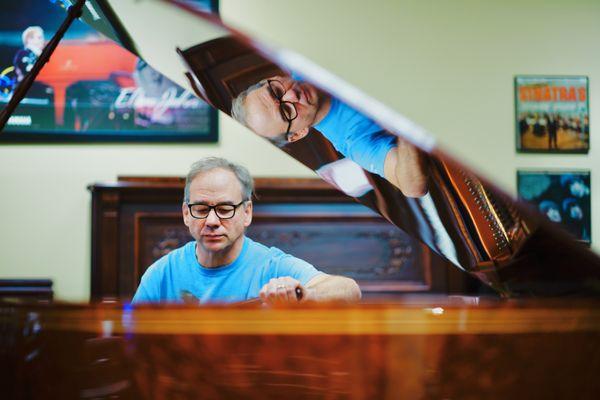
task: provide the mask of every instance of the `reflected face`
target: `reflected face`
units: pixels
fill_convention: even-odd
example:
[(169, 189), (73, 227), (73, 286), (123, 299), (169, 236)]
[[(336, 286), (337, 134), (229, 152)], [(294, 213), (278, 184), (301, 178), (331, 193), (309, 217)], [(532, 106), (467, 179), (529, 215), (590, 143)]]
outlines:
[[(250, 225), (252, 218), (252, 202), (246, 202), (237, 208), (234, 216), (229, 219), (220, 219), (212, 209), (206, 219), (197, 219), (191, 216), (187, 204), (182, 205), (183, 216), (185, 225), (189, 228), (190, 233), (197, 243), (201, 251), (209, 253), (216, 253), (225, 254), (233, 248), (234, 244), (242, 241), (245, 228)], [(190, 193), (189, 204), (200, 203), (212, 206), (220, 204), (236, 205), (243, 200), (242, 187), (236, 176), (232, 171), (221, 168), (217, 168), (197, 175), (190, 184)]]
[[(248, 127), (261, 136), (271, 139), (275, 138), (286, 132), (288, 126), (288, 122), (281, 113), (279, 101), (269, 87), (265, 79), (262, 86), (248, 94), (245, 100), (244, 105)], [(321, 94), (315, 87), (307, 83), (295, 81), (291, 77), (281, 76), (276, 76), (267, 79), (279, 81), (285, 90), (280, 100), (292, 103), (297, 111), (297, 117), (291, 122), (290, 131), (301, 133), (302, 137), (307, 133), (309, 128), (320, 121), (323, 103)]]

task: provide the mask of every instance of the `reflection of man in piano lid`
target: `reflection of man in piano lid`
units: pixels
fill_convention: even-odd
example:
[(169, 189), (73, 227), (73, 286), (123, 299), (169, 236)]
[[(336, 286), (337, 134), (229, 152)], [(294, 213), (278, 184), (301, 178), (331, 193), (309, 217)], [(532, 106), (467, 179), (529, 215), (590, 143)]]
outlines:
[(420, 151), (410, 144), (390, 134), (369, 118), (336, 99), (320, 91), (310, 84), (285, 76), (276, 76), (259, 82), (242, 92), (232, 101), (232, 116), (237, 120), (258, 134), (270, 140), (279, 146), (305, 138), (312, 126), (322, 133), (334, 146), (338, 151), (358, 164), (366, 170), (383, 177), (396, 186), (408, 197), (421, 197), (427, 193), (427, 176), (426, 159)]
[(260, 297), (264, 302), (271, 303), (335, 300), (354, 301), (360, 299), (361, 294), (357, 284), (351, 279), (322, 273), (309, 263), (285, 253), (274, 247), (267, 247), (248, 238), (243, 234), (252, 221), (253, 204), (251, 200), (253, 181), (246, 168), (220, 158), (205, 158), (194, 164), (187, 176), (182, 207), (183, 219), (194, 240), (162, 257), (145, 271), (133, 301), (137, 303), (160, 301), (189, 301), (191, 296), (202, 302), (238, 302)]
[(19, 83), (24, 77), (33, 67), (37, 59), (40, 55), (45, 45), (44, 32), (42, 28), (38, 26), (30, 26), (23, 31), (22, 38), (24, 48), (18, 51), (15, 56), (13, 62), (15, 69), (15, 73)]

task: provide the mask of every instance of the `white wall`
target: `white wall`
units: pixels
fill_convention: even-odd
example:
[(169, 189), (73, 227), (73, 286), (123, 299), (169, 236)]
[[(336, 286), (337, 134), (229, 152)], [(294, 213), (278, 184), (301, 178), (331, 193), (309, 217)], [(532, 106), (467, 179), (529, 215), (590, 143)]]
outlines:
[[(444, 147), (509, 190), (514, 191), (516, 169), (524, 167), (592, 169), (592, 206), (596, 211), (600, 195), (600, 163), (598, 159), (600, 137), (594, 133), (599, 114), (600, 86), (595, 84), (600, 78), (600, 2), (593, 0), (508, 0), (504, 1), (444, 0), (401, 1), (311, 0), (221, 0), (221, 11), (225, 20), (274, 43), (283, 44), (304, 54), (429, 129)], [(215, 145), (16, 145), (0, 146), (0, 277), (47, 277), (53, 279), (57, 298), (72, 301), (86, 301), (89, 295), (90, 263), (90, 196), (85, 187), (92, 182), (116, 180), (117, 175), (184, 175), (192, 162), (205, 155), (220, 155), (246, 164), (255, 176), (312, 176), (312, 172), (226, 118), (220, 118), (220, 142)], [(588, 155), (516, 155), (514, 148), (513, 78), (514, 74), (574, 74), (590, 76), (592, 148)], [(593, 214), (593, 240), (600, 243), (600, 211)]]

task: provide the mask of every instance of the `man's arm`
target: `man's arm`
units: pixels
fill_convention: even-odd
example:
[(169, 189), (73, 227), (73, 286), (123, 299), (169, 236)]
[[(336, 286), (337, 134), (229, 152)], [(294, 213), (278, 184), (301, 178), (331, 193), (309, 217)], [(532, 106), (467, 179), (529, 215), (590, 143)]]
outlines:
[(341, 276), (324, 274), (320, 274), (309, 281), (306, 285), (304, 296), (307, 301), (333, 301), (358, 302), (361, 298), (362, 294), (358, 285), (353, 279)]
[(300, 301), (342, 301), (350, 303), (359, 301), (361, 297), (361, 292), (359, 287), (354, 280), (346, 277), (326, 274), (321, 273), (313, 278), (304, 286), (297, 280), (289, 276), (271, 279), (268, 283), (264, 285), (259, 294), (261, 299), (267, 303), (294, 303), (298, 301), (296, 292), (296, 288), (300, 288), (303, 296)]
[(403, 194), (407, 197), (421, 197), (428, 193), (428, 176), (427, 157), (423, 152), (411, 144), (399, 138), (398, 138), (396, 147), (392, 148), (387, 154), (384, 165), (384, 172), (386, 179), (400, 189)]

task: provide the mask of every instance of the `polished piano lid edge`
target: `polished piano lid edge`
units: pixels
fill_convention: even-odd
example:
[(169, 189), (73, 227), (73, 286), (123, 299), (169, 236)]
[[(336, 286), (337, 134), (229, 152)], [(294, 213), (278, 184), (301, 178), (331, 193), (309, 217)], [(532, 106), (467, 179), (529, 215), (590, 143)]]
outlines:
[(309, 309), (303, 308), (281, 309), (175, 308), (144, 308), (125, 311), (117, 309), (73, 310), (49, 310), (39, 314), (45, 331), (63, 331), (98, 332), (104, 335), (121, 334), (203, 334), (262, 335), (267, 334), (290, 335), (410, 335), (463, 334), (513, 334), (569, 332), (600, 332), (600, 310), (591, 308), (554, 309), (550, 308), (450, 308), (434, 307), (430, 308), (387, 308), (377, 309), (349, 308)]

